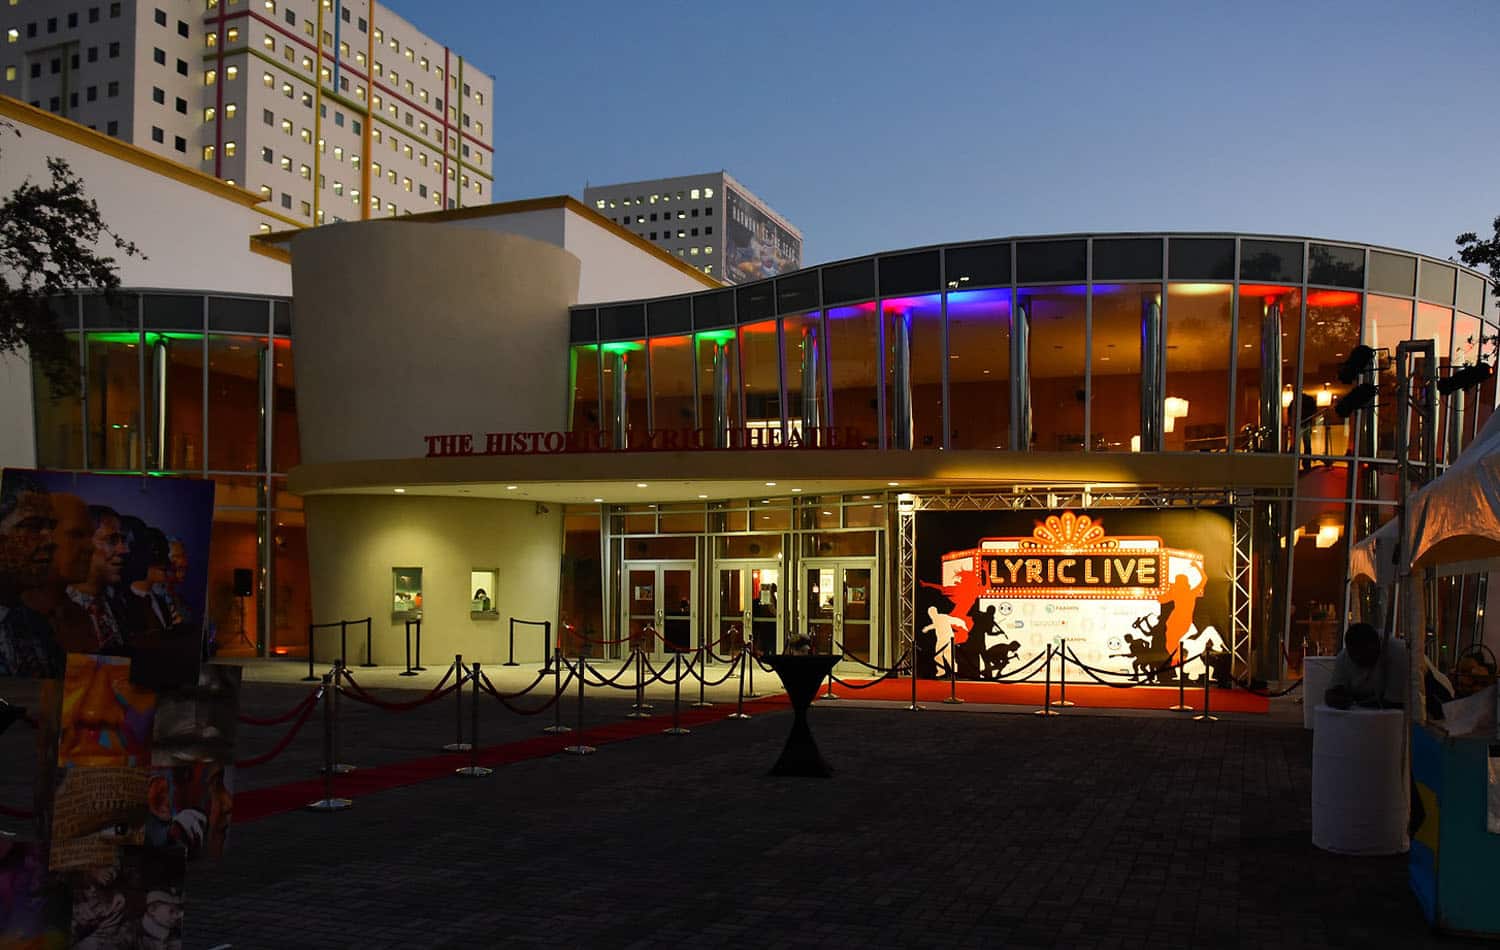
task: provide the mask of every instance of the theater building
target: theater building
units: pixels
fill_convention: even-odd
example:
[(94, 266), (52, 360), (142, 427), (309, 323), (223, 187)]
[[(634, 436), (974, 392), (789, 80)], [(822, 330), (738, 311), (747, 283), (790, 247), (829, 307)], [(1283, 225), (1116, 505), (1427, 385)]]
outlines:
[[(272, 239), (292, 256), (300, 461), (287, 485), (306, 509), (313, 612), (319, 621), (375, 616), (375, 661), (400, 662), (406, 620), (421, 615), (426, 652), (505, 659), (508, 617), (558, 622), (566, 650), (651, 628), (653, 651), (752, 642), (776, 650), (796, 631), (878, 666), (893, 663), (914, 639), (941, 670), (949, 649), (963, 675), (991, 675), (1045, 643), (1069, 643), (1097, 663), (1127, 669), (1140, 650), (1218, 638), (1240, 674), (1274, 678), (1308, 651), (1330, 651), (1352, 605), (1347, 548), (1393, 516), (1396, 494), (1395, 346), (1404, 339), (1432, 340), (1435, 360), (1408, 368), (1428, 380), (1495, 359), (1497, 306), (1485, 276), (1417, 254), (1347, 242), (1248, 234), (1114, 234), (1026, 237), (905, 250), (816, 266), (736, 287), (642, 292), (557, 243), (440, 217), (331, 226)], [(1438, 423), (1432, 445), (1405, 450), (1444, 463), (1460, 452), (1495, 407), (1490, 378), (1466, 387), (1425, 387)], [(1470, 574), (1440, 581), (1438, 635), (1452, 648), (1478, 639), (1487, 578)], [(517, 658), (540, 657), (542, 637), (523, 631)]]

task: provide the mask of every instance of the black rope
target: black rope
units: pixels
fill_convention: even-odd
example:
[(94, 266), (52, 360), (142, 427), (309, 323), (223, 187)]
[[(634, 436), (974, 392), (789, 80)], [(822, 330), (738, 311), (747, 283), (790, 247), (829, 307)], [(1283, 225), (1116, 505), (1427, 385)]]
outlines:
[[(520, 715), (536, 715), (549, 709), (565, 695), (567, 686), (571, 681), (574, 674), (570, 667), (568, 676), (563, 680), (559, 687), (550, 698), (539, 706), (531, 709), (516, 706), (512, 704), (507, 696), (499, 693), (490, 681), (487, 675), (481, 671), (480, 675), (482, 683), (486, 691), (508, 709)], [(510, 694), (516, 696), (523, 694)]]
[(729, 665), (724, 676), (718, 680), (710, 682), (705, 679), (703, 672), (694, 672), (692, 665), (688, 666), (688, 672), (696, 678), (707, 687), (715, 687), (723, 684), (733, 675), (741, 659), (736, 657)]
[(898, 661), (896, 665), (888, 669), (880, 676), (863, 684), (855, 684), (844, 680), (830, 672), (830, 678), (835, 682), (851, 690), (859, 690), (866, 689), (893, 677), (904, 668), (899, 661), (906, 658), (910, 651), (908, 650)]
[(879, 673), (886, 674), (903, 668), (902, 661), (909, 655), (909, 650), (902, 655), (892, 667), (884, 668), (877, 666), (849, 653), (847, 649), (843, 644), (835, 642), (839, 650), (842, 660), (851, 661)]
[[(586, 658), (579, 658), (584, 661), (585, 675), (585, 682), (595, 686), (614, 687), (620, 678), (632, 671), (634, 653), (627, 655), (627, 660), (613, 678), (606, 678), (596, 670), (587, 664)], [(589, 672), (596, 677), (596, 681), (591, 681), (586, 678)], [(619, 687), (634, 689), (633, 685), (626, 687)]]
[(664, 677), (673, 664), (671, 663), (665, 664), (661, 670), (657, 670), (648, 657), (643, 654), (642, 661), (645, 668), (651, 672), (651, 676), (642, 680), (640, 686), (646, 686), (661, 681), (672, 683), (680, 682), (684, 677), (680, 676), (677, 680), (670, 681), (664, 680)]

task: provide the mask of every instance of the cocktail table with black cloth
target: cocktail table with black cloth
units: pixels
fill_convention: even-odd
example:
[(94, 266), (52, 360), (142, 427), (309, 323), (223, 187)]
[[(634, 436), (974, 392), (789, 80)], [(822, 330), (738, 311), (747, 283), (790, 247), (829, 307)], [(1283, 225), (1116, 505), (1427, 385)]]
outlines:
[(832, 771), (822, 757), (807, 725), (807, 709), (816, 694), (818, 687), (828, 676), (841, 657), (830, 654), (797, 655), (775, 654), (766, 657), (766, 662), (778, 673), (793, 708), (794, 718), (792, 728), (780, 757), (770, 772), (774, 776), (830, 777)]

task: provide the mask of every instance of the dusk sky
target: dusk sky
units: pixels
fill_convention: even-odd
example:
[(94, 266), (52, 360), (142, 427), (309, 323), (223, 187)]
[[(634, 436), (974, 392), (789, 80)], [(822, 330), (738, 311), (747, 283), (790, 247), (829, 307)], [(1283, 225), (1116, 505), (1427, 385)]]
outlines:
[(752, 4), (633, 2), (496, 3), (491, 0), (386, 0), (393, 9), (495, 78), (495, 201), (581, 191), (586, 185), (726, 169), (802, 230), (805, 264), (922, 244), (1031, 233), (1167, 229), (1286, 233), (1380, 243), (1448, 258), (1460, 230), (1487, 232), (1500, 207), (1500, 123), (1496, 119), (1495, 39), (1500, 36), (1500, 0), (1257, 2), (944, 2), (798, 3), (767, 0)]

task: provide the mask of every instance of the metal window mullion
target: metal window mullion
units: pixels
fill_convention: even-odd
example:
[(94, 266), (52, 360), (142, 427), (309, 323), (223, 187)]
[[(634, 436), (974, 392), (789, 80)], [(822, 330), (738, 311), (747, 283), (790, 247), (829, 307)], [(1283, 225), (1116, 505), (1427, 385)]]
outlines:
[[(1008, 284), (1009, 298), (1008, 317), (1010, 324), (1007, 336), (1010, 360), (1010, 368), (1008, 385), (1010, 390), (1010, 413), (1011, 419), (1009, 443), (1013, 451), (1030, 451), (1030, 432), (1022, 433), (1021, 403), (1023, 398), (1018, 390), (1022, 373), (1017, 372), (1020, 365), (1019, 346), (1017, 331), (1019, 301), (1018, 296), (1016, 266), (1017, 259), (1016, 242), (1012, 241), (1008, 245), (1010, 279)], [(1030, 380), (1029, 359), (1025, 379), (1029, 390)], [(1025, 337), (1029, 347), (1030, 336), (1029, 329)], [(1024, 397), (1028, 406), (1030, 405), (1028, 392)]]
[[(774, 316), (779, 386), (779, 413), (781, 422), (780, 429), (782, 437), (782, 444), (785, 445), (789, 437), (789, 417), (784, 318), (780, 316)], [(773, 285), (773, 301), (774, 299), (774, 283)], [(773, 312), (779, 308), (773, 307)]]
[(209, 321), (209, 311), (208, 296), (201, 296), (202, 324), (203, 331), (200, 343), (201, 384), (200, 391), (201, 453), (199, 472), (210, 470), (208, 455), (210, 450), (209, 441), (210, 400), (209, 395), (209, 362), (208, 355), (209, 337), (208, 333)]
[(1085, 334), (1084, 347), (1085, 391), (1083, 428), (1084, 432), (1084, 442), (1083, 451), (1090, 452), (1094, 449), (1091, 429), (1092, 417), (1092, 327), (1093, 305), (1092, 253), (1093, 241), (1090, 237), (1086, 240), (1085, 303)]
[(87, 336), (83, 327), (83, 306), (81, 294), (75, 294), (75, 324), (78, 334), (78, 364), (80, 368), (81, 383), (80, 392), (80, 403), (82, 447), (82, 467), (86, 470), (90, 468), (89, 423), (89, 381), (87, 343)]
[(138, 455), (136, 463), (131, 470), (142, 472), (147, 471), (146, 434), (146, 367), (143, 323), (144, 313), (144, 294), (136, 294), (136, 319), (138, 378), (138, 401), (135, 412), (135, 439)]
[(1228, 374), (1229, 411), (1228, 416), (1228, 450), (1232, 455), (1236, 450), (1237, 416), (1236, 407), (1238, 391), (1239, 360), (1240, 286), (1238, 263), (1240, 256), (1240, 238), (1236, 237), (1233, 241), (1233, 259), (1231, 273), (1230, 351), (1229, 351)]
[(886, 352), (886, 330), (883, 306), (883, 299), (879, 293), (880, 285), (880, 262), (877, 256), (872, 262), (874, 272), (875, 306), (875, 313), (877, 320), (877, 332), (876, 336), (878, 350), (876, 364), (877, 388), (877, 412), (878, 448), (885, 449), (889, 447), (888, 430), (888, 414)]
[(941, 353), (940, 388), (942, 432), (939, 447), (946, 450), (951, 448), (951, 413), (950, 378), (951, 348), (948, 314), (948, 303), (949, 291), (946, 275), (946, 249), (940, 255), (940, 279), (939, 283), (940, 305)]

